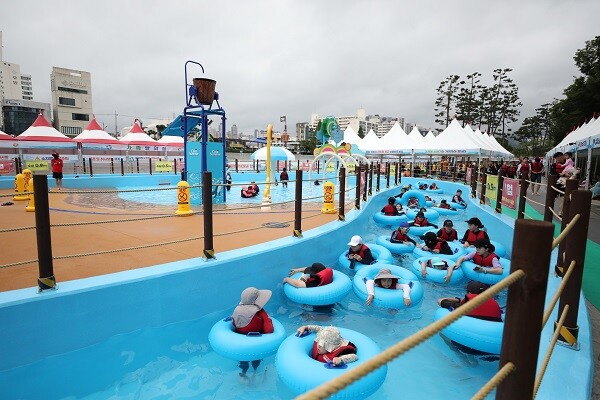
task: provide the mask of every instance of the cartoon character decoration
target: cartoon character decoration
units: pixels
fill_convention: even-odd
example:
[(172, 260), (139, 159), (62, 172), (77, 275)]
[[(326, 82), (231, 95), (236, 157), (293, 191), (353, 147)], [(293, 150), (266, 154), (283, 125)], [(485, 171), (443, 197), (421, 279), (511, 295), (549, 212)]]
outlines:
[(316, 138), (320, 143), (325, 144), (332, 140), (336, 143), (342, 142), (343, 138), (343, 133), (340, 129), (335, 117), (329, 116), (321, 120), (321, 125), (319, 131), (316, 132)]

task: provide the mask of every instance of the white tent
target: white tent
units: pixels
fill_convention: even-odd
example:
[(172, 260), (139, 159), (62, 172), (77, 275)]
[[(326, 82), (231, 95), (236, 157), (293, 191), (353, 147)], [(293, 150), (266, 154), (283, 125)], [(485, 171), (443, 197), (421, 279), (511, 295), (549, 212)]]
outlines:
[(123, 137), (118, 140), (122, 143), (130, 145), (147, 146), (157, 146), (158, 144), (156, 140), (152, 139), (149, 135), (145, 133), (141, 127), (140, 123), (136, 120), (133, 125), (129, 132)]
[(424, 140), (427, 144), (428, 143), (435, 139), (435, 134), (430, 130), (424, 137)]
[(448, 154), (461, 155), (474, 154), (479, 155), (481, 154), (482, 146), (476, 142), (474, 138), (469, 137), (465, 131), (460, 125), (456, 119), (453, 120), (446, 128), (446, 129), (437, 136), (430, 142), (424, 143), (422, 147), (414, 152), (417, 154), (436, 154), (441, 155)]
[(179, 136), (175, 136), (167, 135), (162, 137), (156, 142), (166, 146), (177, 147), (183, 147), (184, 145), (184, 138)]
[(412, 127), (412, 129), (408, 136), (417, 147), (425, 143), (425, 139), (418, 129), (416, 125)]
[(474, 135), (479, 136), (481, 137), (484, 142), (488, 143), (490, 147), (500, 154), (503, 157), (513, 157), (513, 155), (509, 152), (502, 146), (491, 136), (486, 133), (482, 133), (479, 129), (479, 128), (475, 130)]
[(372, 129), (368, 133), (362, 140), (361, 145), (360, 143), (359, 148), (367, 153), (378, 153), (382, 147), (380, 143), (381, 140), (379, 139)]
[(398, 153), (402, 154), (407, 153), (412, 153), (413, 149), (418, 145), (407, 135), (397, 121), (392, 127), (389, 132), (384, 135), (379, 141), (380, 153), (384, 154), (387, 153)]
[(121, 144), (118, 140), (110, 135), (100, 127), (95, 118), (93, 118), (86, 128), (78, 135), (73, 139), (74, 141), (86, 144), (86, 147), (93, 147), (93, 144), (110, 145), (117, 144)]
[(362, 140), (350, 125), (349, 124), (345, 130), (344, 129), (343, 141), (346, 143), (355, 144), (360, 147)]
[(513, 157), (514, 157), (514, 155), (501, 145), (492, 134), (488, 134), (484, 133), (484, 135), (487, 135), (489, 140), (501, 151), (502, 151), (508, 155), (506, 156)]
[(19, 144), (19, 147), (57, 148), (71, 148), (76, 147), (76, 143), (70, 138), (64, 135), (57, 130), (46, 120), (44, 116), (40, 113), (31, 126), (17, 137), (18, 142), (28, 142), (26, 143)]

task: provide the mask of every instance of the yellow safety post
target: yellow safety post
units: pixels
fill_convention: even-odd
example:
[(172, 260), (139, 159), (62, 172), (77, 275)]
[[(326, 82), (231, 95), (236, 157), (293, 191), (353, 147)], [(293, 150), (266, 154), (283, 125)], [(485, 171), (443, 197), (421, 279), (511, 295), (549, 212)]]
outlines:
[(28, 190), (31, 192), (28, 196), (29, 201), (25, 209), (26, 209), (27, 212), (35, 212), (35, 207), (34, 192), (33, 194), (34, 188), (34, 182), (32, 178), (29, 182), (28, 186)]
[(28, 200), (28, 196), (23, 194), (25, 191), (25, 176), (22, 174), (17, 174), (15, 177), (15, 195), (12, 200), (19, 201), (23, 201)]
[(321, 211), (323, 213), (332, 214), (337, 212), (334, 207), (334, 196), (335, 186), (332, 182), (328, 181), (324, 183), (323, 188), (324, 194), (323, 207)]
[(29, 169), (24, 169), (23, 168), (22, 173), (24, 176), (24, 183), (25, 181), (24, 188), (25, 192), (29, 192), (29, 183), (32, 182), (32, 171)]
[(183, 216), (187, 216), (192, 214), (192, 210), (190, 208), (190, 188), (188, 182), (184, 181), (180, 181), (177, 185), (178, 190), (177, 191), (178, 208), (175, 215)]

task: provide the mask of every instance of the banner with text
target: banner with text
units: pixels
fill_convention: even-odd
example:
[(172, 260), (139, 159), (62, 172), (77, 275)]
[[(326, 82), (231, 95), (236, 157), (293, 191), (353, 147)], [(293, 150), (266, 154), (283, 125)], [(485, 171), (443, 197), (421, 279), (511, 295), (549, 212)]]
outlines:
[(497, 196), (498, 184), (498, 177), (497, 175), (493, 175), (487, 174), (486, 185), (486, 190), (485, 197), (487, 198), (491, 201), (495, 201)]
[(0, 161), (0, 175), (5, 175), (12, 174), (13, 172), (13, 170), (14, 162), (10, 161)]
[(507, 207), (512, 209), (516, 209), (518, 192), (519, 192), (519, 181), (515, 179), (504, 178), (503, 184), (501, 204)]

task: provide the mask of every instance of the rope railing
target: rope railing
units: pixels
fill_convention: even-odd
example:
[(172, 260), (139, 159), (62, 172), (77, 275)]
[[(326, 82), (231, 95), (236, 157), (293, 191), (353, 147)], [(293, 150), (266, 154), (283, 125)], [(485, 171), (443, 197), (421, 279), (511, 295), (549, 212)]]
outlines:
[(552, 245), (552, 249), (553, 249), (560, 244), (580, 218), (580, 214), (576, 214), (557, 237), (553, 240)]
[[(70, 189), (59, 191), (50, 191), (50, 194), (62, 194), (66, 195), (75, 194), (101, 194), (122, 193), (145, 192), (159, 191), (172, 190), (177, 190), (180, 188), (176, 186), (168, 186), (166, 187), (147, 188), (139, 189), (113, 189), (91, 190), (76, 190)], [(197, 185), (190, 185), (189, 188), (192, 189), (196, 188), (200, 188), (203, 186), (199, 184)]]
[(524, 212), (523, 213), (524, 217), (525, 217), (532, 220), (536, 220), (537, 219), (533, 217)]
[(553, 207), (548, 207), (549, 211), (550, 210), (554, 217), (558, 219), (560, 223), (561, 221), (562, 223), (562, 217), (554, 211)]
[(490, 392), (494, 389), (511, 373), (517, 368), (512, 362), (507, 362), (489, 381), (484, 384), (477, 393), (473, 395), (472, 400), (481, 400), (485, 399)]
[(547, 350), (544, 360), (536, 377), (534, 387), (533, 398), (535, 398), (540, 387), (546, 370), (554, 349), (564, 323), (568, 314), (569, 306), (568, 304), (564, 307), (560, 318), (556, 325), (555, 330)]
[(17, 262), (6, 264), (0, 265), (0, 269), (17, 266), (31, 264), (37, 263), (39, 260), (40, 259), (35, 259), (33, 260), (29, 260)]
[(545, 204), (538, 202), (535, 201), (527, 197), (525, 197), (523, 198), (529, 202), (536, 204), (543, 207), (545, 206)]
[(558, 193), (564, 195), (565, 193), (566, 192), (559, 189), (554, 186), (551, 186), (552, 189)]
[(20, 227), (10, 228), (0, 229), (0, 233), (12, 232), (28, 230), (36, 229), (36, 226), (23, 226), (25, 227)]
[(341, 390), (366, 375), (394, 359), (438, 333), (461, 317), (466, 315), (503, 290), (525, 276), (525, 272), (519, 269), (513, 272), (509, 275), (471, 300), (439, 320), (427, 326), (421, 330), (390, 347), (364, 363), (296, 398), (298, 400), (321, 399), (326, 398)]
[(542, 327), (544, 327), (549, 319), (553, 310), (561, 295), (573, 271), (576, 264), (575, 260), (572, 260), (563, 277), (561, 282), (549, 304), (547, 308), (544, 313)]
[(535, 182), (525, 179), (525, 183), (526, 182), (530, 184), (533, 184), (541, 186), (547, 186), (547, 184), (539, 182)]

